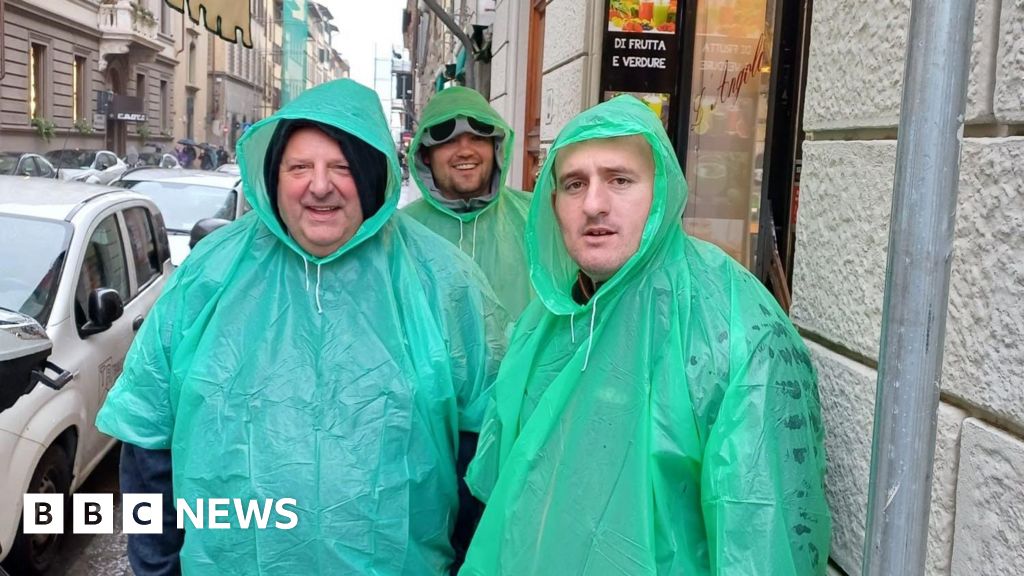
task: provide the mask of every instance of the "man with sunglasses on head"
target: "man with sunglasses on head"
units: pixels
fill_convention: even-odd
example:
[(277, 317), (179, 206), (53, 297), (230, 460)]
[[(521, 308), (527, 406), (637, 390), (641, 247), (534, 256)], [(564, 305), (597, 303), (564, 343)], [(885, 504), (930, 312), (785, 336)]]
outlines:
[(533, 296), (523, 247), (525, 226), (531, 195), (507, 187), (505, 183), (511, 160), (513, 133), (509, 126), (478, 92), (464, 87), (454, 87), (442, 91), (433, 97), (423, 110), (419, 128), (410, 146), (408, 155), (409, 169), (423, 197), (404, 209), (406, 213), (462, 249), (475, 260), (487, 277), (502, 304), (515, 319)]

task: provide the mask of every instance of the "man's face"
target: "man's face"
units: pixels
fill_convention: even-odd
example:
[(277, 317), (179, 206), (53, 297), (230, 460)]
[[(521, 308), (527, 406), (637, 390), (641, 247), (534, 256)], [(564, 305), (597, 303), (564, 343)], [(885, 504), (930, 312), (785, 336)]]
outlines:
[(424, 157), (425, 162), (430, 168), (436, 185), (443, 196), (450, 199), (461, 199), (466, 200), (485, 195), (490, 191), (492, 172), (494, 165), (494, 139), (466, 132), (447, 141), (427, 148)]
[(559, 151), (555, 164), (556, 186), (552, 201), (567, 251), (583, 272), (596, 282), (607, 281), (637, 251), (653, 199), (654, 164), (650, 146), (641, 135), (617, 138), (589, 140), (568, 146)]
[(299, 245), (310, 254), (322, 258), (332, 253), (354, 236), (363, 221), (360, 201), (348, 162), (336, 141), (318, 129), (307, 127), (296, 131), (287, 142), (279, 169), (278, 204), (281, 216), (289, 232)]

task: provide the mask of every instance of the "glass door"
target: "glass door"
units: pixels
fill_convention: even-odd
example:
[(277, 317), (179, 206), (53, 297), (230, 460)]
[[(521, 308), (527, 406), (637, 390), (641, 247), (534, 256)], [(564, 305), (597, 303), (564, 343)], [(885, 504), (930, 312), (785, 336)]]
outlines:
[(762, 184), (762, 167), (764, 159), (776, 0), (696, 0), (695, 30), (689, 102), (685, 165), (690, 197), (684, 214), (684, 227), (690, 235), (716, 244), (745, 266), (752, 266), (757, 244)]

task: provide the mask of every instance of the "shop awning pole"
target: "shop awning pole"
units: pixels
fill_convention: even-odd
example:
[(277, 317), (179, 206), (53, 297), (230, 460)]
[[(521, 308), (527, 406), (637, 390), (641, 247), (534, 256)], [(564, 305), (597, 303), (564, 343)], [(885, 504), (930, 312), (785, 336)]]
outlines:
[(472, 40), (456, 23), (443, 7), (438, 4), (436, 0), (422, 0), (428, 9), (434, 13), (459, 40), (463, 46), (467, 56), (467, 64), (465, 68), (465, 85), (470, 88), (476, 89), (475, 80), (476, 73), (475, 66), (474, 49)]
[(954, 231), (962, 131), (975, 0), (913, 0), (900, 116), (876, 398), (871, 471), (863, 576), (912, 576), (924, 574), (933, 465)]

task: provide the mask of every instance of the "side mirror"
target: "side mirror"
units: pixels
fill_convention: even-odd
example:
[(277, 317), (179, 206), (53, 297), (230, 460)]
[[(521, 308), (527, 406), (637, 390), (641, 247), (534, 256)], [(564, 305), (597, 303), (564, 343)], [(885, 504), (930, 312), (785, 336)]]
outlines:
[(190, 240), (189, 245), (190, 249), (194, 248), (197, 243), (214, 231), (230, 223), (228, 220), (217, 218), (206, 218), (198, 221), (191, 230), (190, 235)]
[(88, 301), (88, 321), (81, 327), (81, 335), (87, 336), (103, 332), (109, 329), (115, 321), (123, 315), (123, 302), (119, 294), (116, 290), (108, 288), (97, 288), (90, 293)]

